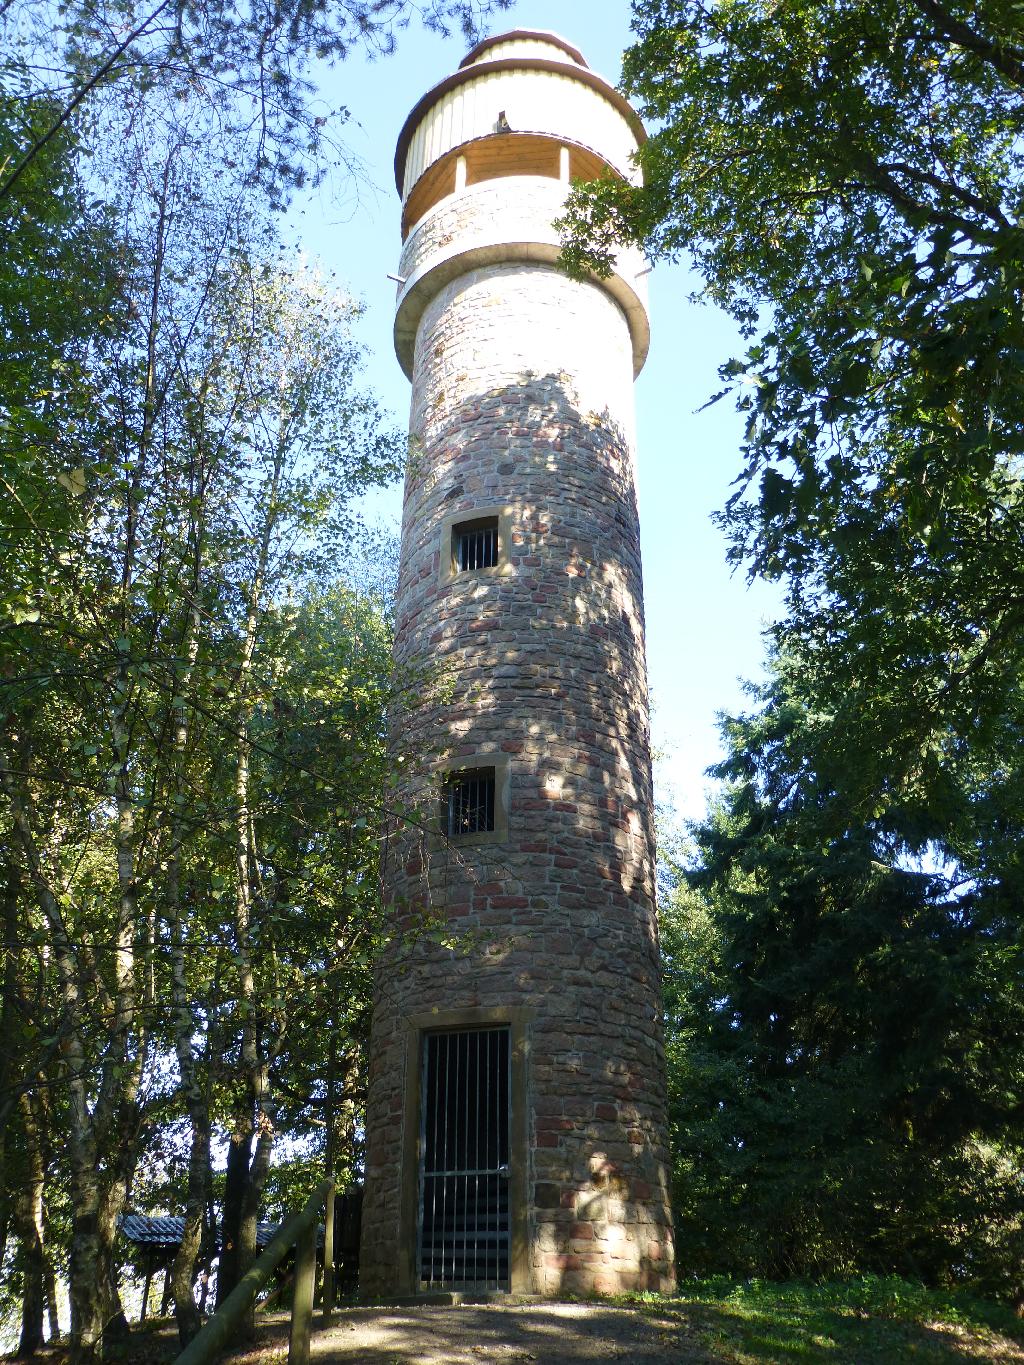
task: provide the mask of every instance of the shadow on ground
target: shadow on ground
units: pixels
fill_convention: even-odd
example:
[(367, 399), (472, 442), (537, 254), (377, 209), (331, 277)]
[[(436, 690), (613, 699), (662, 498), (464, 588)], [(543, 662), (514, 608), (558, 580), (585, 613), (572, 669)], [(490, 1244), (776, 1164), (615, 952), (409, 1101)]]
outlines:
[[(965, 1365), (974, 1361), (996, 1365), (1024, 1365), (1024, 1333), (1014, 1324), (1000, 1327), (954, 1315), (909, 1317), (856, 1305), (814, 1302), (814, 1294), (776, 1291), (771, 1304), (750, 1302), (751, 1295), (707, 1301), (667, 1299), (625, 1308), (585, 1302), (556, 1304), (365, 1307), (341, 1309), (331, 1331), (314, 1330), (311, 1357), (313, 1365), (493, 1365), (534, 1362), (538, 1365), (593, 1365), (608, 1361), (626, 1365), (786, 1365), (790, 1362), (814, 1362), (826, 1365)], [(286, 1365), (288, 1349), (288, 1315), (259, 1315), (257, 1336), (249, 1346), (225, 1353), (218, 1365)], [(170, 1365), (179, 1350), (173, 1324), (163, 1321), (136, 1332), (119, 1365)], [(36, 1359), (40, 1365), (68, 1365), (67, 1346), (46, 1349)]]
[[(592, 1303), (383, 1307), (342, 1309), (334, 1329), (314, 1332), (311, 1360), (318, 1365), (482, 1365), (486, 1362), (536, 1362), (540, 1365), (589, 1365), (609, 1361), (630, 1365), (755, 1365), (760, 1362), (819, 1362), (826, 1365), (959, 1365), (978, 1360), (1000, 1365), (1024, 1365), (1024, 1347), (1008, 1337), (975, 1324), (895, 1320), (855, 1311), (818, 1311), (812, 1314), (731, 1312), (729, 1307), (665, 1301), (632, 1308)], [(283, 1365), (287, 1358), (287, 1320), (272, 1320), (262, 1327), (260, 1340), (249, 1350), (227, 1356), (222, 1365)]]
[[(329, 1332), (314, 1332), (310, 1360), (318, 1365), (471, 1365), (494, 1362), (536, 1362), (540, 1365), (581, 1365), (585, 1362), (618, 1361), (625, 1365), (700, 1365), (717, 1360), (698, 1345), (685, 1321), (656, 1312), (582, 1303), (511, 1306), (474, 1305), (359, 1308), (340, 1311), (336, 1325)], [(261, 1328), (261, 1338), (252, 1349), (228, 1356), (223, 1365), (276, 1365), (287, 1357), (287, 1321), (273, 1322)]]

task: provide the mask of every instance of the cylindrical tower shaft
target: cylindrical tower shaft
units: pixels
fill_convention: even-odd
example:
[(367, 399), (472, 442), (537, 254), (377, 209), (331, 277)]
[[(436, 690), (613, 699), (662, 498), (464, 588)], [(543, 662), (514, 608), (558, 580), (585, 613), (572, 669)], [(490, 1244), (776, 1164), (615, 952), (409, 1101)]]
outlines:
[(572, 174), (630, 173), (629, 153), (643, 131), (622, 98), (586, 68), (576, 50), (550, 34), (516, 33), (484, 44), (414, 110), (400, 140), (398, 170), (407, 213), (395, 344), (412, 381), (412, 455), (405, 493), (396, 647), (400, 675), (420, 679), (421, 696), (396, 716), (394, 742), (407, 818), (391, 832), (385, 878), (400, 933), (382, 969), (373, 1025), (362, 1262), (363, 1290), (376, 1294), (431, 1288), (492, 1288), (551, 1294), (670, 1287), (672, 1267), (655, 908), (653, 819), (631, 387), (648, 345), (640, 259), (624, 257), (610, 280), (576, 283), (557, 270), (557, 218)]

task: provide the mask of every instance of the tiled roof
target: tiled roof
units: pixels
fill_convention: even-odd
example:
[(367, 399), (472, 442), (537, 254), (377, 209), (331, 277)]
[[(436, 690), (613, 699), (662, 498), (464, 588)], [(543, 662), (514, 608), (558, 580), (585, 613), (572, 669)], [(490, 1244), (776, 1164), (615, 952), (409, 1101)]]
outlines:
[[(184, 1218), (179, 1216), (147, 1216), (135, 1214), (125, 1214), (120, 1221), (120, 1230), (126, 1239), (137, 1244), (168, 1246), (180, 1245), (184, 1227)], [(267, 1245), (278, 1230), (280, 1224), (260, 1221), (257, 1225), (257, 1245), (262, 1248)]]

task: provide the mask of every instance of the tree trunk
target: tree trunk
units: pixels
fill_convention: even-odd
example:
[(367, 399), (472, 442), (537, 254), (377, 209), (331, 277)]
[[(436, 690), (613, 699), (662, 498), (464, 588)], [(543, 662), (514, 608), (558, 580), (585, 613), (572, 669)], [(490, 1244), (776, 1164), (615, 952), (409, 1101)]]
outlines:
[(44, 1257), (44, 1281), (50, 1344), (59, 1342), (61, 1335), (55, 1271), (54, 1273), (52, 1254), (49, 1248), (49, 1238), (44, 1241), (43, 1253)]
[[(207, 1089), (203, 1086), (192, 1048), (195, 1024), (186, 975), (185, 937), (181, 907), (182, 854), (185, 836), (183, 824), (177, 816), (173, 820), (167, 884), (167, 917), (170, 934), (171, 998), (180, 1087), (191, 1128), (191, 1135), (182, 1239), (169, 1271), (166, 1286), (173, 1296), (180, 1343), (184, 1349), (201, 1328), (201, 1315), (194, 1298), (196, 1260), (202, 1240), (210, 1162), (211, 1125)], [(192, 607), (188, 614), (184, 640), (185, 669), (175, 691), (183, 698), (190, 684), (198, 651), (199, 634), (196, 602), (198, 598), (202, 556), (202, 533), (199, 525), (193, 521), (193, 541), (197, 549), (193, 570)], [(183, 700), (175, 709), (175, 759), (178, 764), (186, 763), (189, 728), (187, 711)], [(207, 1012), (217, 1010), (217, 986), (215, 977), (212, 1000), (206, 1002)]]
[[(10, 764), (0, 754), (0, 778), (39, 907), (49, 928), (62, 1008), (60, 1051), (67, 1085), (67, 1146), (72, 1224), (69, 1270), (74, 1365), (88, 1365), (102, 1358), (105, 1338), (116, 1339), (128, 1331), (118, 1292), (113, 1250), (117, 1222), (136, 1155), (140, 1121), (137, 1093), (146, 1047), (146, 1026), (139, 1028), (136, 1007), (134, 921), (136, 905), (132, 851), (132, 818), (123, 788), (117, 800), (117, 859), (120, 888), (119, 915), (113, 939), (113, 986), (111, 990), (89, 954), (69, 937), (62, 908), (50, 882), (43, 845), (35, 839), (35, 808), (30, 793), (16, 781)], [(90, 1098), (96, 1075), (91, 1025), (95, 1008), (92, 990), (110, 1022), (95, 1099)], [(21, 772), (31, 770), (30, 743), (22, 736), (18, 757)], [(123, 754), (119, 783), (124, 782), (126, 742), (123, 737), (117, 743)], [(124, 716), (119, 711), (114, 727), (124, 727)], [(100, 1154), (106, 1163), (101, 1174)]]
[(89, 1182), (80, 1175), (73, 1179), (73, 1214), (69, 1269), (71, 1312), (71, 1331), (74, 1365), (89, 1365), (102, 1360), (103, 1308), (100, 1286), (96, 1229), (98, 1196), (94, 1174)]
[(31, 1357), (42, 1346), (44, 1339), (45, 1283), (45, 1265), (42, 1210), (43, 1200), (44, 1170), (34, 1112), (27, 1093), (19, 1094), (19, 1112), (24, 1173), (15, 1201), (15, 1217), (20, 1244), (23, 1287), (20, 1337), (17, 1354), (19, 1358)]
[(200, 1330), (201, 1316), (194, 1297), (194, 1286), (196, 1262), (202, 1241), (206, 1199), (207, 1172), (210, 1158), (210, 1124), (207, 1116), (191, 1115), (192, 1129), (182, 1241), (170, 1269), (170, 1286), (174, 1303), (180, 1343), (183, 1349)]
[(15, 1202), (15, 1215), (22, 1252), (23, 1285), (22, 1304), (22, 1329), (18, 1345), (19, 1358), (35, 1354), (44, 1341), (43, 1323), (49, 1283), (53, 1274), (46, 1250), (46, 1237), (42, 1206), (46, 1175), (46, 1158), (44, 1150), (45, 1107), (30, 1092), (22, 1091), (18, 1097), (19, 1141), (23, 1172)]
[(131, 1329), (120, 1298), (118, 1264), (116, 1253), (117, 1222), (125, 1203), (125, 1182), (119, 1177), (113, 1181), (101, 1200), (97, 1227), (98, 1261), (101, 1271), (101, 1287), (103, 1318), (103, 1353), (126, 1343), (130, 1339)]
[[(4, 1045), (0, 1049), (0, 1243), (5, 1240), (10, 1213), (10, 1182), (6, 1177), (7, 1132), (11, 1114), (12, 1061), (16, 1050), (11, 1044), (15, 1036), (18, 984), (18, 908), (20, 881), (16, 867), (12, 859), (8, 866), (3, 896), (3, 973), (0, 985), (0, 1030)], [(0, 1245), (0, 1264), (2, 1264), (4, 1246)]]
[(220, 1307), (240, 1278), (239, 1250), (243, 1203), (248, 1182), (251, 1147), (253, 1136), (251, 1124), (246, 1129), (243, 1116), (239, 1115), (228, 1146), (223, 1212), (221, 1220), (221, 1243), (218, 1269), (216, 1307)]
[[(251, 871), (255, 858), (250, 797), (250, 727), (252, 703), (249, 693), (250, 675), (257, 639), (260, 606), (270, 559), (271, 542), (278, 514), (277, 499), (286, 451), (279, 444), (268, 484), (266, 510), (252, 581), (249, 588), (244, 642), (238, 670), (238, 691), (240, 718), (235, 774), (236, 895), (235, 906), (235, 950), (238, 963), (239, 998), (243, 1008), (239, 1062), (246, 1090), (248, 1115), (253, 1126), (244, 1151), (247, 1159), (253, 1134), (258, 1140), (250, 1168), (247, 1160), (244, 1181), (239, 1179), (240, 1200), (233, 1272), (236, 1282), (255, 1258), (258, 1213), (275, 1133), (270, 1110), (268, 1065), (257, 1022), (259, 1011), (251, 941), (253, 894)], [(218, 1305), (222, 1302), (218, 1279)], [(224, 1217), (227, 1225), (227, 1198)]]
[(216, 1255), (217, 1239), (217, 1229), (216, 1212), (212, 1196), (212, 1171), (208, 1169), (207, 1174), (206, 1202), (207, 1216), (202, 1248), (200, 1254), (202, 1267), (199, 1306), (200, 1315), (205, 1314), (209, 1293), (213, 1262)]
[[(88, 1068), (81, 1029), (83, 1005), (79, 966), (34, 836), (29, 795), (19, 787), (5, 758), (0, 758), (0, 776), (37, 900), (52, 937), (54, 964), (60, 985), (62, 1062), (67, 1082), (68, 1114), (67, 1140), (72, 1218), (72, 1234), (69, 1263), (72, 1334), (76, 1342), (75, 1365), (98, 1359), (103, 1320), (97, 1261), (96, 1230), (99, 1195), (93, 1125), (88, 1100)], [(31, 764), (23, 742), (18, 765), (24, 772)], [(93, 978), (99, 992), (103, 992), (102, 979)]]
[(269, 1168), (274, 1136), (274, 1125), (270, 1112), (265, 1085), (257, 1110), (259, 1127), (255, 1149), (250, 1166), (243, 1200), (239, 1242), (241, 1266), (247, 1269), (256, 1258), (258, 1216)]
[(44, 1262), (41, 1243), (33, 1234), (30, 1221), (23, 1221), (19, 1216), (18, 1221), (25, 1230), (21, 1251), (22, 1269), (22, 1301), (20, 1335), (16, 1357), (20, 1359), (32, 1357), (44, 1343)]

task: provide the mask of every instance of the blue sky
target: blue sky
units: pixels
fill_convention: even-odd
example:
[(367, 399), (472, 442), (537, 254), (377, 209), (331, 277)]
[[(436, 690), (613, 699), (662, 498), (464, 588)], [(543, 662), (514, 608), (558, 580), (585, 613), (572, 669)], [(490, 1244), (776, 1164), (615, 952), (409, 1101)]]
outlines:
[[(724, 503), (739, 467), (740, 421), (727, 400), (702, 413), (697, 410), (718, 387), (717, 366), (743, 349), (731, 321), (716, 310), (687, 301), (696, 283), (684, 265), (658, 265), (649, 278), (652, 339), (650, 358), (636, 385), (640, 474), (640, 503), (648, 650), (658, 795), (686, 819), (702, 815), (708, 782), (703, 770), (720, 755), (715, 713), (744, 706), (740, 679), (760, 677), (763, 655), (762, 626), (777, 611), (778, 592), (726, 569), (724, 540), (709, 518)], [(367, 305), (360, 335), (372, 352), (366, 378), (404, 425), (410, 389), (393, 355), (392, 330), (395, 285), (385, 277), (396, 270), (400, 247), (399, 206), (393, 175), (394, 144), (406, 114), (422, 93), (457, 67), (465, 49), (459, 34), (442, 40), (414, 24), (400, 35), (396, 54), (371, 63), (358, 53), (323, 76), (320, 93), (325, 108), (345, 105), (351, 113), (344, 141), (363, 169), (355, 191), (350, 177), (340, 173), (293, 210), (294, 231), (304, 250)], [(493, 32), (519, 27), (555, 30), (579, 47), (592, 68), (617, 83), (622, 52), (630, 40), (627, 0), (546, 0), (521, 0), (509, 11), (495, 17)], [(374, 515), (397, 522), (400, 515), (399, 488), (373, 499)]]

